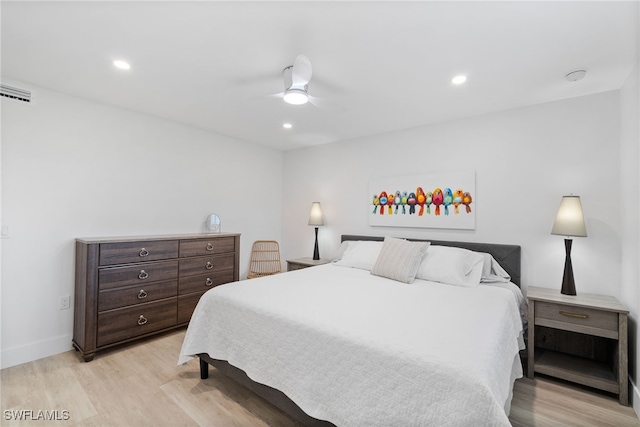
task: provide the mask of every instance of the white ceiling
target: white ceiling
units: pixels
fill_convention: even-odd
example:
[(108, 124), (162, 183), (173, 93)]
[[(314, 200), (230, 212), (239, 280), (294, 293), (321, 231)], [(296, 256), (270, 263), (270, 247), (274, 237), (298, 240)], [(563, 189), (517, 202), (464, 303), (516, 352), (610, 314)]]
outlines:
[[(2, 77), (145, 113), (252, 142), (285, 150), (348, 139), (527, 105), (618, 89), (628, 76), (638, 55), (638, 2), (399, 2), (336, 1), (332, 2), (243, 1), (159, 2), (1, 2)], [(322, 109), (312, 105), (292, 106), (268, 96), (283, 90), (282, 69), (292, 64), (297, 54), (307, 54), (314, 68), (308, 93), (325, 101)], [(568, 83), (563, 75), (580, 67), (589, 71), (580, 82)], [(115, 69), (110, 62), (125, 58), (133, 67), (127, 72)], [(467, 84), (453, 86), (449, 80), (459, 72), (468, 75)], [(291, 130), (282, 129), (284, 121), (294, 124)]]

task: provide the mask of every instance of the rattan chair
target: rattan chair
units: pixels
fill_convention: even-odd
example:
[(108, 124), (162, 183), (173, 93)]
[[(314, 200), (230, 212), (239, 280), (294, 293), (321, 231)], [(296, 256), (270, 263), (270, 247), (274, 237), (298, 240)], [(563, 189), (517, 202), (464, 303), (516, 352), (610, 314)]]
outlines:
[(282, 270), (279, 247), (279, 242), (272, 240), (258, 240), (253, 243), (251, 255), (249, 272), (247, 278), (250, 279), (280, 273)]

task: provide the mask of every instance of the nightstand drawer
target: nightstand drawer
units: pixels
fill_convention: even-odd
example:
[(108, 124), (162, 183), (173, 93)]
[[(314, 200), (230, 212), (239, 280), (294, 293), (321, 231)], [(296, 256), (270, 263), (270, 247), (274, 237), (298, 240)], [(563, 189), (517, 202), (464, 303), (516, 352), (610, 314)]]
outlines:
[(535, 325), (547, 326), (581, 333), (585, 333), (612, 338), (617, 338), (618, 334), (618, 313), (575, 306), (538, 301), (535, 306)]

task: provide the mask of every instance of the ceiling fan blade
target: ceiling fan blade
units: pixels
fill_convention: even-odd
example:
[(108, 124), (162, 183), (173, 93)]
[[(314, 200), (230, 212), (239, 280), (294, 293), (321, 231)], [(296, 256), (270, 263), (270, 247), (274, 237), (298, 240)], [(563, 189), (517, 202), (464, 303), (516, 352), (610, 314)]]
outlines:
[(304, 55), (298, 55), (295, 60), (292, 71), (292, 88), (297, 88), (302, 89), (310, 82), (312, 75), (312, 69), (311, 64), (309, 58)]

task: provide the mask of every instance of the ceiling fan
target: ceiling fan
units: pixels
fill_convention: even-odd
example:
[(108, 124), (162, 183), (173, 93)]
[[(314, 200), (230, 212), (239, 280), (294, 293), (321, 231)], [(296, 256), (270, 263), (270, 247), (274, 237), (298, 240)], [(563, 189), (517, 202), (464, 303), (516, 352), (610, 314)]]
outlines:
[(301, 54), (296, 57), (293, 65), (287, 67), (283, 70), (285, 90), (281, 95), (285, 102), (294, 105), (301, 105), (306, 103), (310, 100), (310, 96), (308, 93), (308, 83), (310, 82), (312, 75), (312, 68), (309, 58)]

